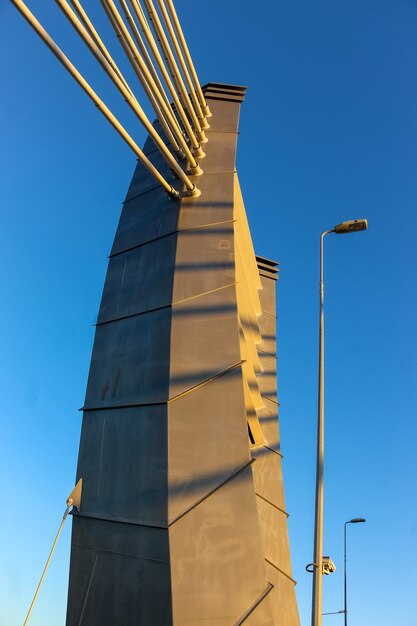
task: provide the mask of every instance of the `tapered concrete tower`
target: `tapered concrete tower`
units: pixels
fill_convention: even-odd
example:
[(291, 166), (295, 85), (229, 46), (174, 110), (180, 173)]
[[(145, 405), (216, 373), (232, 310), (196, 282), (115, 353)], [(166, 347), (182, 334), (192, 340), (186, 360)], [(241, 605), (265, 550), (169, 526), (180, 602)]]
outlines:
[[(73, 523), (67, 626), (234, 626), (295, 626), (299, 624), (290, 563), (277, 414), (275, 324), (275, 285), (278, 264), (254, 255), (235, 166), (239, 111), (245, 88), (211, 83), (203, 90), (212, 113), (202, 160), (203, 176), (193, 178), (202, 192), (200, 197), (170, 199), (139, 162), (127, 195), (113, 245), (100, 308), (86, 394), (77, 476), (84, 479), (80, 512), (74, 512)], [(175, 179), (149, 138), (143, 149), (169, 182)]]

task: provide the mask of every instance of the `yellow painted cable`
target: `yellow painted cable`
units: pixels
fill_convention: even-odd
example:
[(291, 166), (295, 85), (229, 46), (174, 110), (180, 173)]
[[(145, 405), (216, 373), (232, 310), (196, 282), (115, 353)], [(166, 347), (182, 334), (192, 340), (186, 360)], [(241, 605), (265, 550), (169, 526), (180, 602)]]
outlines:
[[(31, 12), (22, 0), (11, 0), (16, 7), (56, 57), (83, 89), (101, 112), (135, 153), (147, 169), (170, 195), (177, 197), (179, 194), (165, 179), (149, 160), (113, 114), (96, 93), (76, 68), (66, 56)], [(188, 182), (187, 189), (189, 195), (199, 195), (199, 191), (183, 172), (182, 173)]]

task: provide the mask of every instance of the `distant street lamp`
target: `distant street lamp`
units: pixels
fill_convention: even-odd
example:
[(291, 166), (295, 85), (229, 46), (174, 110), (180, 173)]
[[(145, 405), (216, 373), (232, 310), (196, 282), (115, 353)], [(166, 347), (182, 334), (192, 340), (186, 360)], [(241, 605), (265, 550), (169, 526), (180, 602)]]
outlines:
[(320, 239), (320, 311), (319, 334), (319, 376), (318, 409), (317, 450), (316, 479), (315, 519), (314, 546), (313, 581), (312, 606), (312, 626), (322, 626), (322, 590), (323, 558), (322, 554), (323, 544), (323, 482), (324, 460), (324, 280), (323, 247), (324, 238), (328, 233), (345, 234), (368, 229), (368, 223), (366, 219), (346, 221), (323, 233)]
[(347, 583), (346, 550), (346, 544), (347, 546), (346, 537), (346, 529), (348, 524), (363, 523), (367, 521), (363, 518), (354, 518), (344, 523), (344, 626), (347, 626)]

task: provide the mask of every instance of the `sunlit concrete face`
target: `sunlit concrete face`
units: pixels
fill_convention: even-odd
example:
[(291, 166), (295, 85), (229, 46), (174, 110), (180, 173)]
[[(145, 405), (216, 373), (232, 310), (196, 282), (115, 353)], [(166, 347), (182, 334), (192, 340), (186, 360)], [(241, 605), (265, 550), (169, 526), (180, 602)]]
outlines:
[[(255, 256), (235, 166), (239, 111), (245, 89), (211, 83), (204, 91), (212, 113), (199, 184), (200, 197), (170, 200), (139, 163), (126, 198), (111, 253), (99, 314), (86, 395), (77, 474), (84, 479), (80, 512), (74, 512), (67, 625), (82, 625), (231, 626), (235, 624), (299, 626), (292, 576), (281, 465), (276, 382), (275, 303), (277, 263)], [(143, 149), (168, 179), (171, 174), (149, 139)]]

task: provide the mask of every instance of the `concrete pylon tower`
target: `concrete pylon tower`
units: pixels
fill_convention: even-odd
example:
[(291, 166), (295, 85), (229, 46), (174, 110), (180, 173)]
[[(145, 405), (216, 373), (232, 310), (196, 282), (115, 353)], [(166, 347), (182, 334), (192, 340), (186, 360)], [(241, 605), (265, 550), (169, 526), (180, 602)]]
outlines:
[[(275, 326), (275, 285), (277, 263), (255, 256), (235, 167), (239, 111), (245, 88), (211, 83), (203, 89), (212, 114), (202, 167), (205, 173), (197, 179), (202, 196), (170, 199), (139, 162), (128, 192), (112, 249), (99, 314), (86, 395), (77, 474), (84, 481), (81, 505), (73, 520), (67, 626), (236, 626), (299, 626), (291, 569), (282, 479), (277, 413)], [(149, 138), (143, 150), (169, 181), (174, 177)]]

